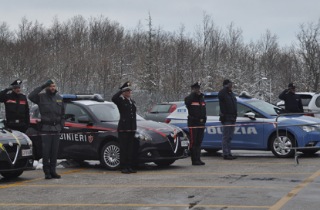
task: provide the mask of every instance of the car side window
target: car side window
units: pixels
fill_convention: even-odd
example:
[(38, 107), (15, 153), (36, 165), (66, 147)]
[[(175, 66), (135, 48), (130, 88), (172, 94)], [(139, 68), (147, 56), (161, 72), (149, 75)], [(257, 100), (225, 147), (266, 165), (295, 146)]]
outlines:
[(85, 116), (89, 117), (87, 113), (84, 109), (79, 106), (75, 105), (76, 104), (67, 103), (66, 106), (65, 113), (65, 117), (67, 122), (78, 122), (78, 118), (84, 116)]
[(217, 101), (209, 101), (211, 102), (206, 102), (206, 108), (207, 116), (219, 116), (220, 109), (219, 104), (219, 102)]
[(253, 112), (254, 113), (256, 118), (262, 118), (263, 116), (257, 112), (251, 109), (251, 108), (239, 103), (237, 103), (237, 113), (238, 117), (245, 117), (245, 114), (249, 112)]

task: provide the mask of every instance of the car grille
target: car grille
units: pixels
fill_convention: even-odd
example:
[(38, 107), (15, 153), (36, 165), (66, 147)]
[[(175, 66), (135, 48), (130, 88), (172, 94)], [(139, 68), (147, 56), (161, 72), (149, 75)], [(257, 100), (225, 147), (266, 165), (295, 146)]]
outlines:
[(12, 145), (14, 146), (4, 145), (4, 147), (7, 153), (8, 154), (11, 161), (14, 161), (14, 157), (15, 158), (18, 147), (18, 144), (16, 143), (14, 144)]

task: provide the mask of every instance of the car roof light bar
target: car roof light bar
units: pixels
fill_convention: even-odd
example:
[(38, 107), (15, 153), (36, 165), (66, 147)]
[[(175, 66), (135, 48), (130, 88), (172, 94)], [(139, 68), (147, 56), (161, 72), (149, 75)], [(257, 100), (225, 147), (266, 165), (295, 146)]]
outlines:
[(103, 98), (100, 94), (86, 95), (69, 94), (63, 94), (62, 96), (63, 100), (68, 100), (72, 101), (79, 100), (92, 100), (100, 102), (104, 102), (104, 100)]

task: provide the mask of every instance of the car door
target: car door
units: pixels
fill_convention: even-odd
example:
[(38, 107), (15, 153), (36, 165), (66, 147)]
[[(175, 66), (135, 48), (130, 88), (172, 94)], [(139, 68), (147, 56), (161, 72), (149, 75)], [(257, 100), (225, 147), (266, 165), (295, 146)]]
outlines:
[(202, 148), (207, 149), (221, 149), (222, 131), (221, 124), (219, 120), (219, 112), (220, 110), (218, 101), (206, 101), (207, 121), (202, 144)]
[(87, 159), (91, 157), (95, 157), (96, 155), (93, 149), (92, 142), (95, 137), (96, 133), (92, 130), (92, 126), (88, 125), (88, 122), (81, 122), (81, 119), (87, 118), (89, 122), (93, 120), (92, 119), (88, 112), (82, 107), (80, 105), (72, 103), (66, 103), (65, 112), (66, 119), (64, 128), (61, 134), (60, 139), (59, 158)]
[[(237, 108), (238, 112), (237, 115), (238, 115), (234, 133), (234, 136), (231, 143), (231, 147), (235, 149), (256, 149), (263, 148), (264, 139), (263, 138), (264, 134), (265, 118), (260, 114), (246, 105), (246, 104), (239, 102), (237, 102)], [(250, 117), (245, 116), (245, 114), (251, 112), (255, 114), (255, 118), (253, 119), (248, 118)]]
[[(263, 146), (264, 124), (265, 120), (263, 116), (249, 107), (242, 103), (238, 102), (237, 101), (238, 115), (233, 138), (231, 142), (232, 148), (237, 149), (255, 149), (264, 148)], [(207, 120), (205, 132), (203, 141), (202, 148), (207, 149), (221, 149), (222, 135), (223, 127), (219, 120), (219, 115), (220, 109), (218, 101), (206, 101), (207, 113)], [(244, 115), (248, 112), (253, 112), (256, 117), (254, 121)]]

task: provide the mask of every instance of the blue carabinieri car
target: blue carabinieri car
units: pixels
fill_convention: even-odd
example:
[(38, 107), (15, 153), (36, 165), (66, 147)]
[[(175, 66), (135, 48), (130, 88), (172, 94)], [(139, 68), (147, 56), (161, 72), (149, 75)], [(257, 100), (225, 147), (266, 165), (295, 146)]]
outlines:
[[(304, 153), (311, 155), (317, 152), (320, 148), (320, 119), (302, 115), (281, 115), (283, 109), (261, 100), (243, 95), (237, 96), (237, 103), (238, 115), (234, 135), (231, 144), (231, 149), (252, 150), (263, 150), (270, 151), (277, 157), (292, 157), (295, 151), (291, 148), (297, 148)], [(219, 120), (219, 101), (217, 91), (210, 93), (205, 93), (205, 97), (207, 112), (207, 120), (204, 138), (202, 144), (202, 148), (208, 152), (215, 152), (221, 149), (222, 135), (222, 126)], [(183, 105), (166, 118), (170, 123), (179, 127), (188, 132), (187, 120), (188, 110)]]

